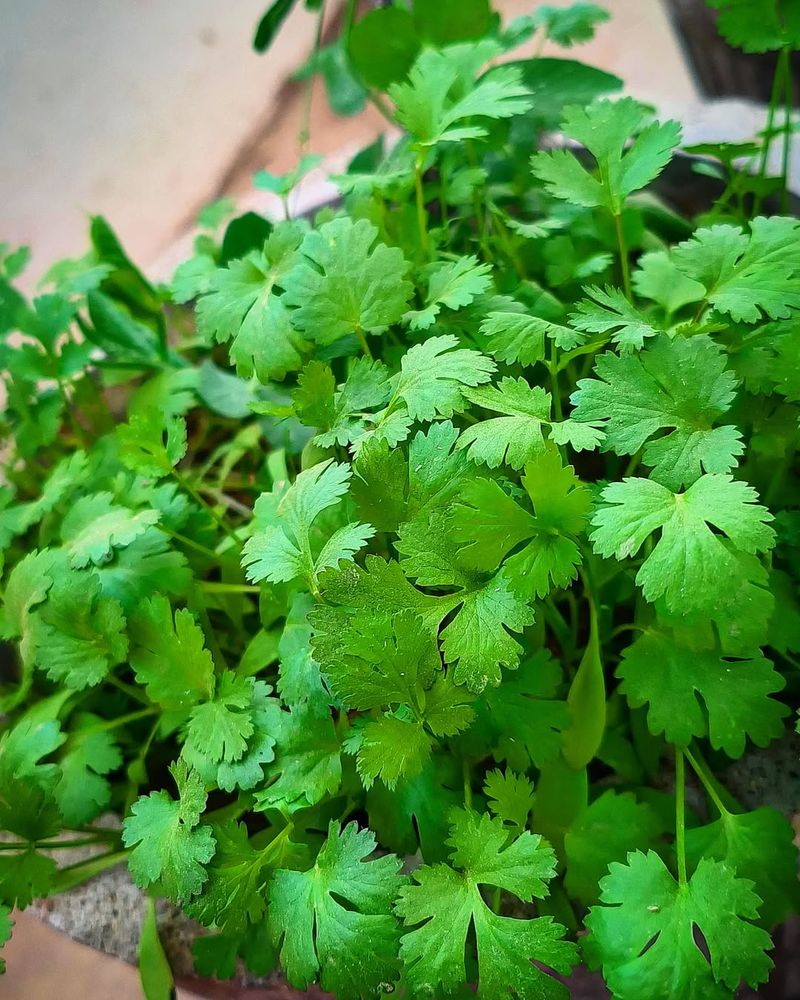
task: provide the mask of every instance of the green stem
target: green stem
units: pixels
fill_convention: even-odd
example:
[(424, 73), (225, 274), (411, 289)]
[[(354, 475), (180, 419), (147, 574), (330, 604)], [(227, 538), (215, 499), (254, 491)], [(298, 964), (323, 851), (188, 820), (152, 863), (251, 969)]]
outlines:
[(110, 684), (132, 699), (140, 702), (149, 708), (152, 708), (152, 703), (145, 693), (139, 690), (136, 686), (128, 684), (111, 674), (105, 678), (105, 682)]
[(90, 858), (59, 870), (54, 877), (51, 892), (55, 894), (62, 893), (70, 890), (109, 869), (125, 861), (129, 853), (126, 849), (118, 851), (112, 851), (97, 857)]
[(426, 220), (422, 173), (424, 164), (424, 153), (418, 153), (415, 163), (415, 188), (417, 219), (420, 245), (423, 255), (427, 258), (430, 252)]
[(779, 57), (783, 65), (783, 74), (785, 83), (784, 106), (785, 111), (784, 118), (781, 170), (782, 187), (781, 194), (781, 213), (786, 214), (789, 209), (789, 183), (788, 179), (793, 130), (794, 88), (788, 48), (783, 48)]
[(359, 327), (355, 331), (360, 343), (364, 356), (371, 361), (373, 360), (373, 356), (369, 347), (365, 332)]
[(201, 581), (197, 584), (202, 590), (208, 593), (257, 594), (261, 594), (261, 589), (259, 586), (243, 584), (236, 584), (212, 581)]
[(728, 816), (732, 815), (731, 811), (724, 805), (715, 785), (715, 780), (699, 757), (694, 755), (687, 748), (683, 753), (721, 816)]
[(679, 885), (684, 886), (687, 881), (686, 854), (685, 845), (685, 773), (684, 752), (676, 746), (675, 751), (675, 787), (676, 809), (676, 849), (678, 876)]
[(181, 544), (191, 548), (216, 562), (220, 562), (226, 560), (226, 555), (222, 555), (184, 535), (166, 528), (162, 525), (159, 525), (159, 529), (173, 539)]
[(75, 735), (81, 735), (89, 733), (110, 731), (140, 719), (160, 714), (160, 710), (155, 707), (149, 707), (144, 709), (129, 713), (122, 716), (93, 725), (76, 731)]
[(781, 50), (776, 66), (772, 84), (770, 100), (768, 108), (764, 139), (762, 147), (759, 169), (759, 178), (763, 179), (766, 175), (768, 162), (773, 136), (775, 118), (782, 91), (784, 67), (781, 57), (785, 50)]
[(0, 851), (28, 851), (32, 846), (36, 849), (45, 850), (66, 849), (105, 844), (108, 838), (95, 836), (66, 840), (45, 840), (32, 842), (24, 841), (0, 844)]
[(622, 225), (622, 219), (620, 214), (614, 214), (614, 222), (622, 275), (623, 287), (624, 293), (627, 299), (632, 301), (632, 293), (629, 258)]
[(465, 757), (462, 762), (462, 770), (464, 797), (465, 806), (469, 810), (472, 806), (472, 795), (471, 778), (470, 763)]
[(179, 471), (173, 467), (172, 474), (178, 484), (212, 519), (223, 532), (236, 547), (241, 547), (241, 542), (237, 535), (217, 512), (200, 494)]
[[(310, 139), (310, 125), (315, 77), (317, 72), (312, 72), (309, 76), (305, 90), (302, 123), (298, 135), (299, 154), (301, 159), (305, 155)], [(316, 58), (321, 48), (325, 14), (325, 1), (321, 0), (317, 22), (312, 59), (316, 62)]]

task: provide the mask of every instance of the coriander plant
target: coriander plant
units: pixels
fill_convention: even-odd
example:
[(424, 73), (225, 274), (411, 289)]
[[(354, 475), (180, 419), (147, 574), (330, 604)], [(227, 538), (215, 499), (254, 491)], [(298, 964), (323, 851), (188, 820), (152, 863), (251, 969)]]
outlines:
[[(768, 980), (772, 930), (799, 908), (793, 828), (778, 810), (739, 801), (726, 786), (727, 764), (792, 732), (799, 682), (800, 223), (793, 217), (785, 172), (793, 128), (788, 54), (800, 44), (797, 18), (774, 0), (712, 0), (727, 38), (749, 50), (780, 52), (767, 129), (751, 146), (702, 146), (701, 170), (717, 179), (717, 197), (686, 219), (661, 197), (658, 179), (681, 147), (680, 126), (617, 92), (620, 80), (568, 58), (514, 57), (518, 45), (547, 38), (569, 48), (608, 16), (592, 3), (547, 7), (504, 25), (484, 0), (414, 0), (359, 13), (350, 2), (339, 38), (316, 52), (304, 75), (323, 74), (335, 104), (373, 102), (403, 133), (390, 149), (376, 141), (337, 180), (342, 199), (310, 219), (290, 218), (290, 190), (318, 160), (308, 154), (286, 178), (260, 172), (255, 181), (285, 199), (286, 218), (275, 223), (220, 202), (204, 211), (194, 253), (168, 286), (152, 284), (130, 260), (106, 220), (93, 218), (89, 254), (55, 264), (32, 301), (14, 288), (26, 251), (0, 251), (5, 450), (0, 515), (4, 653), (0, 761), (0, 939), (11, 934), (11, 911), (124, 863), (147, 894), (172, 900), (209, 930), (195, 941), (197, 970), (216, 978), (280, 968), (295, 988), (315, 982), (336, 997), (568, 997), (570, 970), (588, 963), (620, 1000), (723, 998)], [(151, 910), (142, 933), (142, 977), (148, 998), (167, 997), (171, 985)], [(259, 26), (258, 45), (267, 45), (293, 3), (274, 3)], [(60, 864), (61, 848), (90, 847), (86, 859)], [(783, 176), (768, 175), (769, 148), (782, 150)]]

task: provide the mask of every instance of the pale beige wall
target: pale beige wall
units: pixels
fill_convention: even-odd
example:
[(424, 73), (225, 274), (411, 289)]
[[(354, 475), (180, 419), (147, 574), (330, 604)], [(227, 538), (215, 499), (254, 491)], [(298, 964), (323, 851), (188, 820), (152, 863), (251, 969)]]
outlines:
[[(84, 250), (87, 213), (107, 214), (135, 258), (166, 273), (187, 242), (175, 241), (199, 207), (215, 194), (221, 180), (249, 144), (260, 137), (256, 166), (288, 167), (295, 159), (298, 101), (279, 109), (275, 101), (283, 81), (309, 50), (314, 19), (299, 9), (268, 56), (258, 56), (249, 48), (253, 28), (268, 0), (0, 0), (0, 240), (31, 244), (34, 254), (28, 285), (57, 257)], [(695, 97), (659, 0), (605, 0), (614, 20), (601, 28), (595, 41), (574, 51), (576, 55), (618, 73), (629, 82), (631, 91), (672, 111)], [(315, 103), (313, 149), (326, 153), (357, 145), (383, 126), (375, 116), (360, 123), (333, 122), (321, 100)], [(507, 16), (533, 9), (536, 0), (503, 0)], [(233, 186), (242, 194), (250, 174)]]

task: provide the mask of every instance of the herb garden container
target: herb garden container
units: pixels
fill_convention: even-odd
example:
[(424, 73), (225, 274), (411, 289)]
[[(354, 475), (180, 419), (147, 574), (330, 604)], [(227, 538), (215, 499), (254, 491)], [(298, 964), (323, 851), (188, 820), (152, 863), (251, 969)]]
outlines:
[[(346, 14), (340, 38), (314, 55), (334, 102), (345, 65), (353, 88), (405, 131), (389, 154), (376, 142), (337, 179), (342, 199), (308, 220), (228, 219), (224, 204), (205, 211), (194, 253), (167, 286), (153, 285), (131, 261), (105, 219), (92, 220), (90, 255), (52, 268), (44, 294), (29, 303), (13, 286), (25, 253), (3, 249), (0, 296), (9, 440), (0, 522), (4, 558), (1, 630), (7, 642), (0, 765), (0, 937), (11, 932), (10, 908), (34, 905), (46, 921), (93, 945), (139, 961), (146, 1000), (163, 1000), (193, 961), (199, 976), (238, 984), (267, 976), (276, 997), (307, 989), (336, 997), (616, 997), (631, 999), (790, 995), (792, 917), (797, 911), (795, 722), (800, 644), (798, 447), (800, 234), (785, 176), (767, 176), (770, 146), (789, 152), (793, 131), (787, 53), (800, 42), (769, 0), (745, 47), (780, 50), (768, 132), (751, 146), (705, 145), (701, 168), (680, 156), (680, 126), (617, 94), (621, 81), (569, 59), (514, 58), (514, 50), (538, 33), (568, 47), (606, 17), (594, 4), (546, 8), (504, 26), (483, 1), (417, 3)], [(719, 0), (721, 29), (740, 42), (745, 17), (735, 3)], [(286, 200), (311, 160), (289, 175), (257, 179)], [(291, 4), (275, 4), (263, 19), (257, 41), (266, 43)], [(114, 908), (141, 931), (116, 935)], [(541, 142), (557, 128), (568, 144)]]

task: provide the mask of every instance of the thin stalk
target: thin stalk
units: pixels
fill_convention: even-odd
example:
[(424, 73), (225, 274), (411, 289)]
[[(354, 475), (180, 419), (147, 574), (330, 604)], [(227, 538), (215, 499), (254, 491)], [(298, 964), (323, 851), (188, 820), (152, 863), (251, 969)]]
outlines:
[(424, 163), (424, 154), (418, 153), (415, 163), (415, 188), (417, 220), (420, 243), (421, 250), (426, 258), (429, 256), (430, 250), (426, 219), (422, 174)]
[[(301, 159), (306, 153), (310, 139), (310, 124), (313, 98), (314, 84), (316, 72), (312, 72), (309, 76), (305, 90), (302, 122), (298, 135), (299, 154)], [(317, 21), (312, 60), (315, 59), (321, 48), (325, 14), (325, 2), (322, 0)]]
[(198, 585), (204, 591), (208, 593), (255, 594), (260, 594), (261, 590), (259, 586), (243, 584), (236, 584), (212, 581), (200, 581)]
[(69, 840), (47, 840), (30, 842), (24, 841), (0, 844), (0, 851), (27, 851), (33, 846), (37, 849), (48, 850), (74, 848), (104, 844), (108, 838), (92, 837), (85, 837)]
[(465, 757), (462, 762), (462, 770), (464, 797), (465, 806), (469, 810), (472, 806), (472, 794), (470, 764)]
[(759, 168), (759, 177), (763, 179), (766, 175), (770, 149), (772, 144), (775, 119), (782, 92), (784, 67), (781, 58), (785, 50), (781, 50), (775, 69), (768, 108), (766, 125), (764, 131), (764, 141), (762, 147)]
[(215, 552), (209, 548), (180, 533), (172, 531), (159, 524), (159, 529), (173, 539), (181, 544), (191, 548), (216, 562), (223, 561), (226, 557)]
[(365, 332), (359, 327), (355, 331), (360, 343), (364, 355), (368, 360), (372, 361), (373, 357), (366, 338)]
[(614, 214), (614, 222), (618, 248), (622, 277), (624, 294), (629, 301), (632, 300), (632, 291), (629, 260), (627, 247), (625, 241), (621, 215), (619, 214)]
[(143, 718), (149, 717), (160, 714), (160, 710), (155, 707), (150, 707), (144, 709), (129, 713), (110, 720), (95, 724), (84, 729), (78, 730), (76, 735), (98, 732), (107, 732)]
[(123, 693), (134, 700), (138, 701), (144, 705), (149, 709), (153, 707), (149, 698), (141, 691), (133, 685), (127, 684), (110, 673), (105, 679), (105, 681), (115, 687)]
[(704, 788), (706, 792), (721, 816), (731, 815), (730, 811), (723, 803), (714, 785), (713, 780), (699, 760), (693, 756), (687, 748), (684, 752), (685, 756)]
[(59, 870), (53, 878), (52, 894), (62, 893), (70, 890), (114, 866), (123, 862), (128, 857), (129, 851), (125, 850), (109, 852), (105, 854), (87, 859)]
[(172, 473), (173, 477), (181, 488), (190, 495), (201, 508), (205, 510), (212, 519), (235, 546), (241, 546), (241, 542), (233, 529), (229, 527), (224, 520), (211, 505), (207, 503), (201, 495), (177, 469), (173, 468)]
[(783, 72), (785, 84), (784, 105), (784, 121), (781, 168), (782, 189), (781, 194), (781, 212), (785, 214), (789, 211), (789, 183), (788, 179), (793, 130), (794, 89), (788, 48), (784, 48), (781, 52), (779, 57), (783, 65)]
[(687, 881), (687, 874), (685, 840), (685, 771), (684, 752), (676, 746), (675, 751), (675, 769), (676, 825), (676, 850), (678, 877), (679, 885), (684, 886)]

